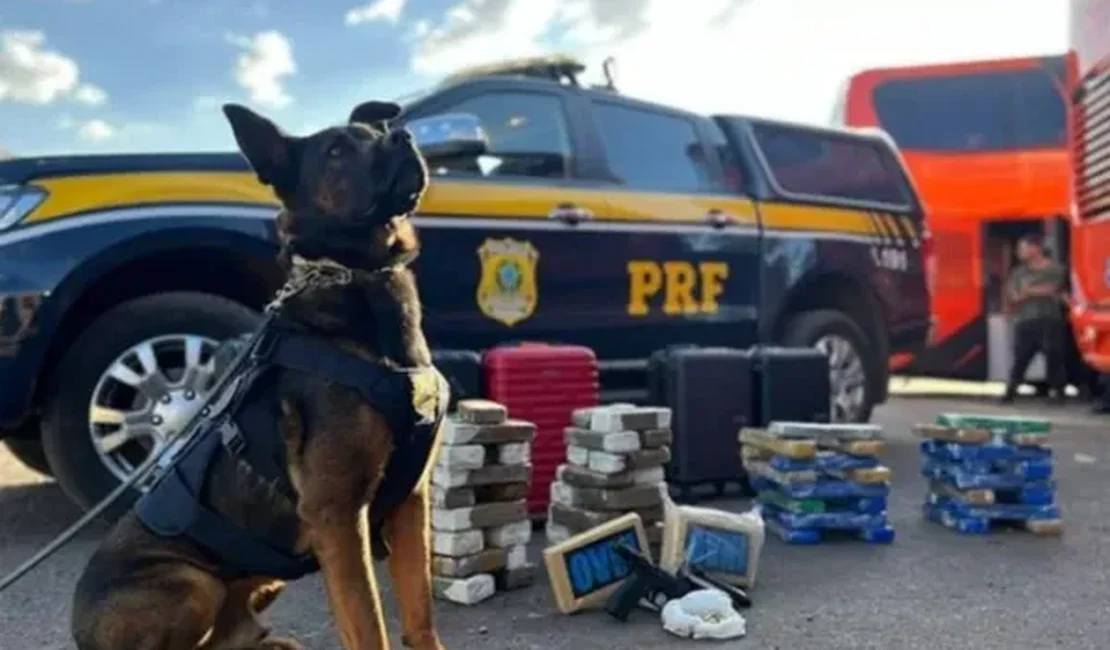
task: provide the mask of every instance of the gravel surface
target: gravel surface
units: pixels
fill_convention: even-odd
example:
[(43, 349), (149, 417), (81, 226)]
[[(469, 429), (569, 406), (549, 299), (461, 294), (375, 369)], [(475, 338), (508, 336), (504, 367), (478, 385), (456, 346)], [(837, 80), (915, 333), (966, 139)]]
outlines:
[[(909, 426), (946, 410), (1013, 412), (982, 402), (899, 398), (877, 411), (875, 421), (885, 426), (890, 442), (886, 462), (895, 473), (890, 516), (898, 534), (892, 546), (872, 546), (850, 541), (815, 547), (791, 547), (769, 538), (763, 552), (754, 607), (746, 612), (748, 636), (725, 647), (793, 650), (944, 649), (1106, 648), (1110, 627), (1107, 503), (1104, 498), (1110, 488), (1110, 417), (1088, 416), (1077, 407), (1054, 407), (1031, 401), (1017, 408), (1055, 419), (1059, 499), (1067, 529), (1062, 538), (1039, 538), (1020, 531), (986, 536), (962, 536), (923, 521), (919, 513), (924, 487)], [(502, 594), (472, 608), (437, 603), (437, 620), (447, 649), (639, 650), (720, 645), (678, 640), (663, 631), (654, 615), (637, 611), (627, 624), (619, 624), (600, 612), (565, 617), (555, 612), (546, 578), (530, 589)], [(97, 524), (0, 597), (0, 650), (47, 650), (73, 647), (67, 628), (72, 585), (105, 526)], [(24, 468), (0, 446), (0, 572), (11, 570), (80, 515), (54, 484)], [(340, 648), (318, 576), (293, 583), (265, 617), (276, 632), (293, 634), (310, 649)], [(395, 647), (400, 647), (393, 599), (386, 594), (386, 610)], [(743, 500), (723, 498), (705, 504), (736, 511), (747, 506)], [(539, 561), (543, 533), (537, 533), (530, 552)], [(384, 565), (377, 568), (381, 586), (388, 594), (389, 580)]]

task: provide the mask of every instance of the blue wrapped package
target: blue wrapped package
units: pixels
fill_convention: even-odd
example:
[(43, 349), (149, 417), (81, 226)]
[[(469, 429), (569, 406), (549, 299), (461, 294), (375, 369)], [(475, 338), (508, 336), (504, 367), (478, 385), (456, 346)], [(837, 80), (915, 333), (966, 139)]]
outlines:
[[(830, 534), (841, 533), (850, 533), (853, 537), (869, 543), (887, 544), (893, 542), (895, 535), (893, 527), (882, 517), (855, 514), (850, 516), (860, 517), (856, 523), (875, 524), (861, 527), (827, 528), (793, 526), (798, 521), (790, 518), (791, 514), (780, 510), (771, 511), (765, 508), (764, 519), (767, 530), (784, 542), (791, 544), (819, 544), (826, 540)], [(801, 515), (806, 518), (811, 515)]]
[(886, 521), (886, 516), (885, 512), (874, 514), (850, 512), (798, 513), (788, 512), (770, 505), (764, 505), (765, 511), (772, 514), (779, 522), (791, 528), (808, 528), (850, 530), (858, 529), (875, 528), (885, 525)]
[(780, 484), (761, 476), (753, 476), (749, 479), (754, 490), (773, 489), (793, 499), (821, 499), (872, 498), (886, 498), (890, 491), (889, 484), (866, 484), (852, 483), (837, 479), (820, 479), (815, 482), (809, 483)]
[(772, 456), (768, 462), (771, 468), (780, 471), (787, 472), (808, 470), (821, 472), (860, 469), (869, 469), (879, 466), (879, 460), (874, 457), (854, 456), (842, 453), (829, 451), (819, 451), (815, 459), (795, 459), (782, 456)]
[(981, 506), (965, 504), (946, 496), (928, 493), (926, 500), (927, 504), (941, 509), (958, 518), (965, 519), (1008, 520), (1052, 520), (1060, 518), (1060, 511), (1057, 505), (999, 504)]
[(1012, 463), (950, 462), (928, 458), (922, 463), (921, 474), (926, 478), (943, 480), (960, 489), (1018, 489), (1030, 483), (1044, 482), (1051, 478), (1053, 471), (1052, 463), (1028, 461), (1019, 461)]
[(1052, 455), (1051, 449), (1042, 447), (1022, 447), (1010, 445), (990, 444), (979, 445), (935, 440), (924, 440), (919, 443), (921, 453), (931, 458), (948, 461), (1016, 461), (1020, 460), (1033, 461), (1051, 461)]
[[(928, 520), (960, 533), (981, 535), (992, 533), (998, 523), (1016, 524), (1038, 535), (1058, 535), (1062, 533), (1063, 525), (1057, 510), (1054, 517), (1015, 518), (997, 517), (985, 517), (967, 516), (969, 511), (932, 501), (927, 499), (922, 506), (924, 516)], [(1054, 512), (1050, 509), (1046, 509), (1047, 515)]]

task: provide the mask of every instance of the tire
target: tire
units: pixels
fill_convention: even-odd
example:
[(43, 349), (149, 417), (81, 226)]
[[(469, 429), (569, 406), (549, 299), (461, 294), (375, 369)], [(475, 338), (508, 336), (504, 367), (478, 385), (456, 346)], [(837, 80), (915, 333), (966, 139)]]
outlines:
[(29, 468), (46, 476), (53, 477), (53, 473), (44, 452), (43, 446), (40, 440), (25, 438), (9, 438), (4, 441), (10, 452), (23, 464)]
[(791, 318), (784, 329), (783, 344), (794, 347), (820, 347), (817, 343), (828, 337), (834, 337), (849, 344), (858, 359), (863, 376), (861, 402), (845, 415), (848, 410), (839, 408), (835, 403), (837, 376), (837, 368), (831, 368), (834, 404), (832, 422), (864, 423), (869, 421), (876, 402), (877, 379), (880, 372), (879, 362), (874, 351), (867, 343), (867, 339), (860, 327), (843, 313), (833, 310), (815, 310), (798, 314)]
[[(129, 472), (122, 464), (114, 466), (94, 445), (91, 430), (91, 402), (102, 378), (121, 354), (145, 341), (170, 341), (159, 345), (171, 345), (176, 334), (204, 338), (206, 348), (251, 330), (260, 322), (261, 316), (245, 306), (220, 296), (194, 292), (169, 292), (132, 299), (111, 309), (98, 317), (78, 335), (50, 374), (43, 408), (42, 443), (46, 458), (64, 492), (86, 511), (119, 486)], [(105, 511), (112, 520), (127, 510), (141, 493), (131, 489)], [(136, 467), (146, 458), (140, 446), (134, 451), (139, 457), (129, 466)], [(140, 391), (131, 389), (135, 399), (144, 400)], [(150, 401), (151, 408), (160, 408), (158, 402)], [(129, 449), (140, 443), (128, 442)]]

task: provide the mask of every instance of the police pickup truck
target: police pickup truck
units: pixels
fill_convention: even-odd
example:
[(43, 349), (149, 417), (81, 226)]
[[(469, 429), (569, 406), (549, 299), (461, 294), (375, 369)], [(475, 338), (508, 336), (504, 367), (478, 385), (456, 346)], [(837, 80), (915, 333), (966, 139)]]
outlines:
[[(621, 95), (609, 83), (601, 87), (577, 83), (583, 66), (569, 59), (515, 61), (456, 75), (405, 103), (399, 122), (445, 157), (428, 156), (433, 179), (416, 218), (426, 253), (415, 262), (433, 348), (479, 350), (514, 339), (589, 345), (600, 358), (603, 388), (611, 398), (632, 399), (645, 387), (646, 360), (654, 350), (675, 343), (744, 347), (759, 342), (820, 347), (830, 356), (834, 421), (865, 421), (887, 394), (889, 364), (922, 349), (930, 326), (921, 205), (897, 151), (883, 134), (811, 127), (731, 115), (707, 117)], [(54, 476), (69, 496), (86, 508), (111, 490), (195, 412), (212, 380), (211, 352), (220, 341), (252, 328), (281, 280), (275, 265), (274, 197), (250, 172), (240, 154), (109, 155), (0, 160), (0, 436), (26, 464)]]

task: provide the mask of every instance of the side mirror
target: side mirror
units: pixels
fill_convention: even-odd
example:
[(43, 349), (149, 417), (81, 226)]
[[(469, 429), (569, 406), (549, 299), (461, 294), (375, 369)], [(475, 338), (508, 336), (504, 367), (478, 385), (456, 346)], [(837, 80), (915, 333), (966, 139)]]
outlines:
[(414, 141), (423, 156), (431, 163), (445, 159), (458, 158), (475, 158), (487, 153), (489, 144), (487, 137), (477, 117), (468, 113), (449, 113), (414, 120), (404, 125), (411, 133)]

